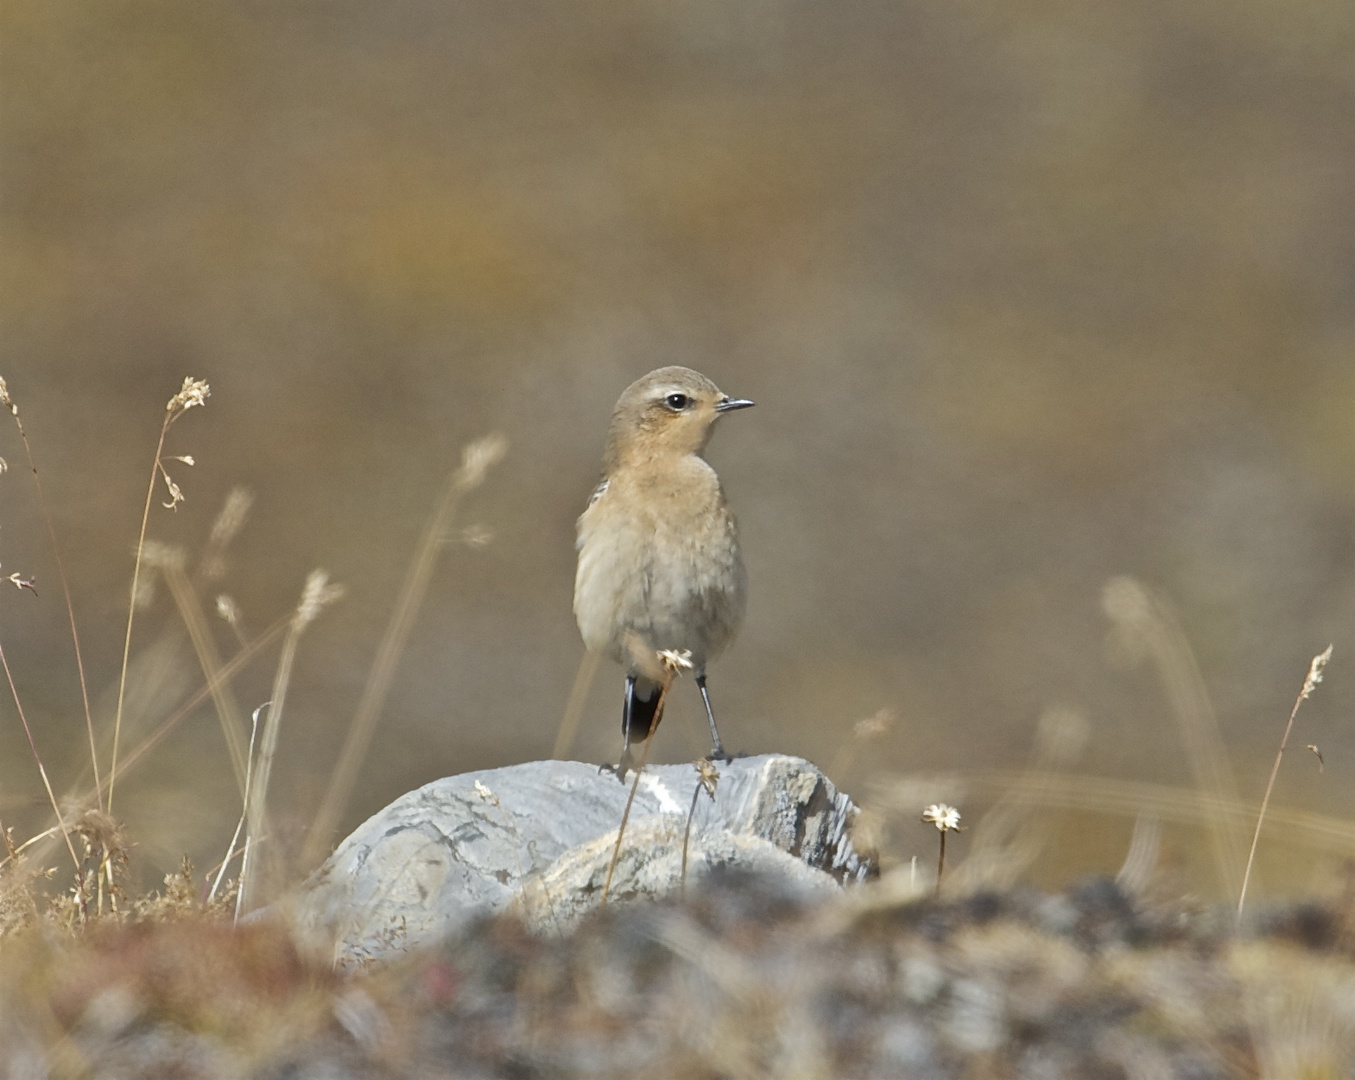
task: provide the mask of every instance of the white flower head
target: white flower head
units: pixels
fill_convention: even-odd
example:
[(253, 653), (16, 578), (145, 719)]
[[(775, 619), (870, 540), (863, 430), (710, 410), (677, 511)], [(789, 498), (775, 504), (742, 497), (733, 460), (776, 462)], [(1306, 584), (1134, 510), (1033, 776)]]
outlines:
[(694, 666), (690, 650), (660, 650), (657, 655), (664, 667), (676, 673), (687, 670), (692, 670)]
[(931, 804), (924, 809), (921, 819), (924, 823), (933, 823), (940, 832), (960, 831), (961, 814), (957, 808), (944, 804)]

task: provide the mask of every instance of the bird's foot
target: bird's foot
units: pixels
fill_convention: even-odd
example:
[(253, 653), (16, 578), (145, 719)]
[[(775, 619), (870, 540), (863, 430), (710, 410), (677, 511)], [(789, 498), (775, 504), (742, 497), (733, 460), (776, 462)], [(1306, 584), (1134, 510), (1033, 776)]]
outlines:
[(617, 780), (624, 784), (628, 773), (634, 770), (635, 766), (633, 758), (627, 750), (622, 756), (620, 760), (615, 766), (604, 764), (598, 767), (599, 774), (606, 772), (613, 774)]
[(735, 757), (725, 750), (721, 744), (717, 742), (705, 759), (712, 762), (731, 763)]

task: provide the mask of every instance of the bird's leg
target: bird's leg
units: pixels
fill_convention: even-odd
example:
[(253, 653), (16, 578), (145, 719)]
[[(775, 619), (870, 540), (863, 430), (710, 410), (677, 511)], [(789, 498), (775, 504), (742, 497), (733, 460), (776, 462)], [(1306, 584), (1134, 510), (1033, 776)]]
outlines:
[(707, 688), (705, 672), (696, 675), (695, 680), (700, 690), (707, 713), (713, 742), (713, 748), (709, 756), (710, 760), (718, 760), (729, 761), (733, 759), (724, 749), (717, 728)]
[(634, 768), (634, 759), (631, 751), (629, 733), (624, 734), (623, 750), (614, 771), (618, 779), (624, 782), (626, 774)]
[(626, 678), (622, 720), (623, 746), (621, 755), (615, 770), (618, 780), (624, 782), (625, 774), (633, 768), (633, 757), (631, 753), (632, 721), (632, 711), (635, 698), (634, 692), (636, 676), (629, 674)]

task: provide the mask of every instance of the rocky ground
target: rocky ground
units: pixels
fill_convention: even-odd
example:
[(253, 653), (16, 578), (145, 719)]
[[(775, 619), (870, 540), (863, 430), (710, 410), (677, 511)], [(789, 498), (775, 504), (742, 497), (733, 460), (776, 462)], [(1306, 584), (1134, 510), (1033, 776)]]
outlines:
[(1236, 934), (1226, 913), (1128, 897), (1111, 882), (1094, 881), (1054, 897), (1029, 891), (901, 901), (884, 881), (825, 899), (787, 890), (781, 880), (732, 872), (712, 875), (686, 899), (610, 905), (562, 934), (536, 934), (510, 912), (477, 921), (439, 947), (410, 955), (398, 964), (343, 974), (300, 953), (280, 925), (262, 923), (238, 931), (194, 916), (103, 928), (71, 939), (34, 929), (9, 938), (0, 954), (0, 1068), (10, 1077), (288, 1077), (308, 1080), (383, 1077), (948, 1078), (952, 1077), (1189, 1078), (1348, 1076), (1355, 1065), (1355, 973), (1349, 898), (1258, 913)]

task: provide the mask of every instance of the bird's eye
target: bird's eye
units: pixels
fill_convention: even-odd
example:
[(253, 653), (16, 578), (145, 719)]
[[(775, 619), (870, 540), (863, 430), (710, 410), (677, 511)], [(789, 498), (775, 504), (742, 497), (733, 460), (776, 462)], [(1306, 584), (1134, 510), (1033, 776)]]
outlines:
[(687, 395), (680, 393), (674, 393), (669, 395), (665, 399), (665, 403), (671, 410), (678, 411), (685, 409), (690, 403), (690, 399)]

